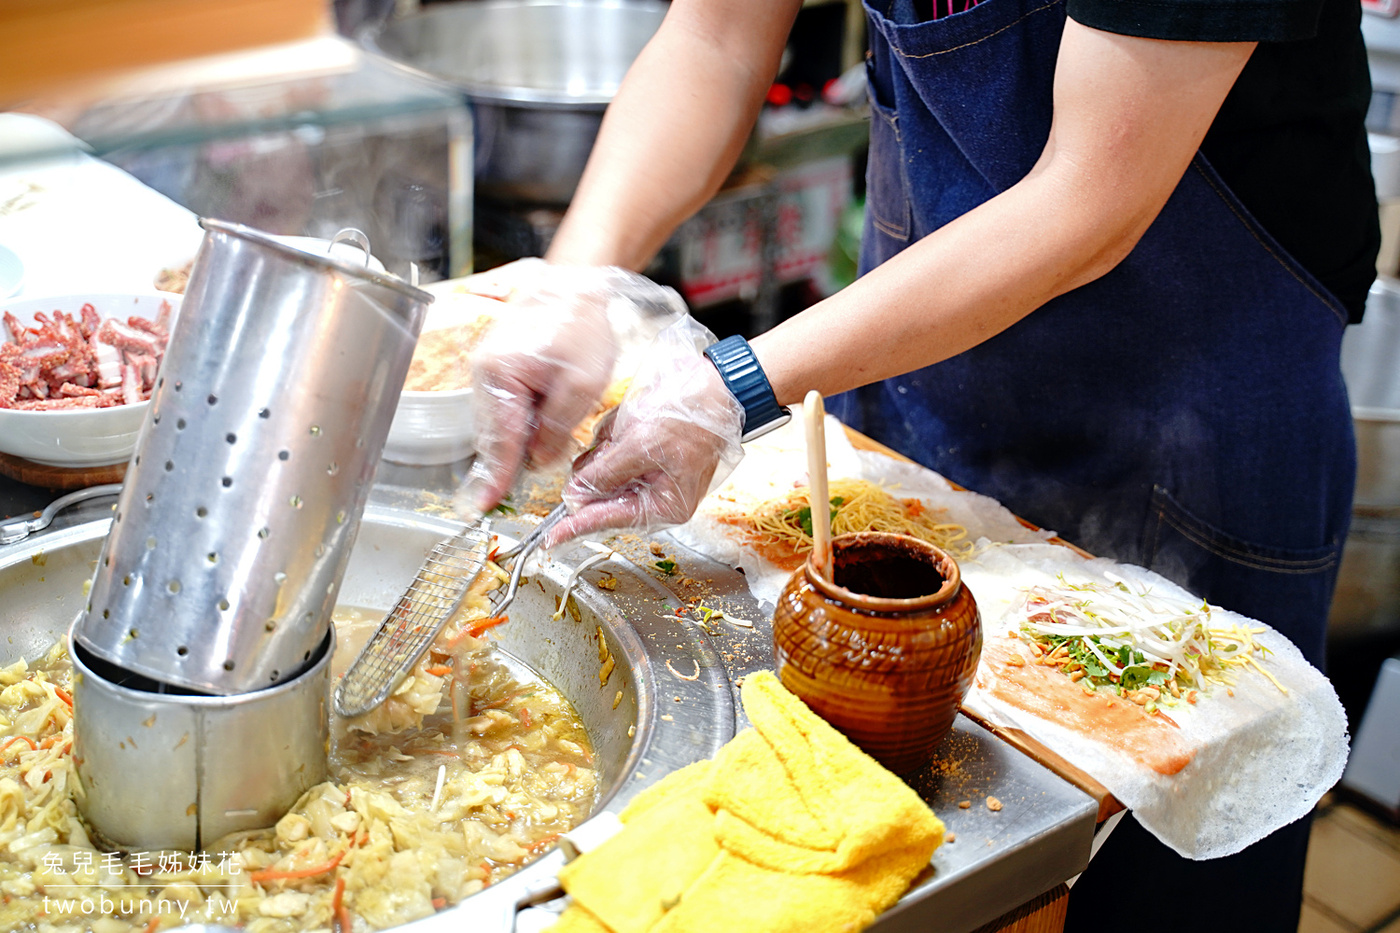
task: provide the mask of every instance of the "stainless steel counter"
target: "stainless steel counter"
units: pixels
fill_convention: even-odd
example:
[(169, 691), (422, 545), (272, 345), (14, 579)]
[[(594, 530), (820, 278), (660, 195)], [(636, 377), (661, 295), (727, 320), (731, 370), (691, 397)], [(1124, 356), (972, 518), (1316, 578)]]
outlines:
[[(904, 898), (875, 924), (877, 931), (930, 930), (966, 933), (1010, 911), (1080, 872), (1088, 862), (1098, 809), (1095, 800), (961, 715), (933, 763), (909, 781), (946, 825), (953, 841), (944, 844)], [(746, 726), (738, 691), (743, 676), (772, 666), (769, 620), (762, 616), (740, 573), (662, 538), (620, 535), (605, 542), (641, 572), (625, 574), (608, 571), (611, 561), (583, 573), (580, 585), (601, 593), (599, 581), (617, 588), (605, 590), (623, 617), (654, 636), (658, 626), (673, 625), (676, 647), (695, 668), (683, 667), (654, 714), (658, 730), (683, 730), (697, 739), (719, 730), (727, 735)], [(375, 505), (441, 512), (460, 470), (403, 468), (384, 464), (371, 500)], [(694, 599), (754, 624), (750, 629), (718, 620), (707, 627), (663, 619), (669, 608)], [(55, 518), (56, 529), (108, 516), (113, 498), (85, 501)], [(639, 785), (656, 780), (687, 762), (644, 754), (638, 768)], [(554, 558), (573, 565), (593, 553), (577, 543), (559, 549)], [(674, 575), (661, 572), (653, 543), (678, 567)], [(728, 723), (698, 722), (696, 717), (733, 717)], [(985, 806), (988, 796), (1001, 801), (999, 812)], [(541, 862), (557, 866), (560, 857), (556, 851)], [(675, 741), (655, 744), (657, 748), (685, 747)], [(503, 915), (513, 915), (515, 904), (501, 904)], [(491, 888), (471, 900), (490, 900)]]
[[(946, 826), (953, 839), (937, 850), (930, 866), (901, 901), (871, 928), (882, 933), (934, 929), (951, 933), (974, 930), (1082, 871), (1088, 862), (1099, 807), (1092, 798), (961, 714), (932, 764), (908, 780)], [(740, 729), (746, 725), (737, 693), (739, 679), (751, 672), (772, 667), (771, 619), (763, 617), (739, 572), (677, 546), (668, 540), (665, 547), (687, 579), (705, 581), (705, 604), (755, 622), (752, 630), (716, 622), (712, 639), (728, 675)], [(1002, 810), (993, 812), (985, 805), (990, 796), (1001, 802)], [(643, 566), (655, 567), (643, 558)]]
[[(955, 839), (941, 846), (907, 895), (870, 929), (885, 933), (915, 930), (966, 933), (1008, 912), (1079, 873), (1088, 864), (1099, 808), (1091, 797), (961, 714), (930, 767), (909, 779)], [(753, 623), (751, 629), (716, 620), (707, 627), (673, 621), (679, 644), (687, 645), (698, 681), (674, 681), (681, 702), (660, 711), (662, 729), (696, 729), (685, 695), (694, 690), (729, 691), (731, 703), (706, 706), (734, 710), (736, 732), (747, 726), (738, 691), (744, 675), (773, 667), (770, 620), (761, 613), (740, 572), (680, 546), (664, 535), (655, 538), (623, 533), (603, 541), (664, 589), (631, 587), (627, 576), (610, 574), (606, 563), (583, 573), (582, 583), (595, 586), (607, 577), (618, 586), (610, 592), (624, 616), (651, 625), (670, 603), (677, 606), (692, 599)], [(450, 479), (445, 471), (425, 472), (389, 466), (381, 469), (375, 501), (407, 507), (420, 495), (415, 487), (394, 485), (409, 480), (441, 483)], [(595, 552), (570, 544), (553, 556), (573, 564)], [(659, 778), (673, 768), (666, 761), (644, 760), (648, 778)], [(655, 543), (676, 566), (675, 574), (665, 574), (655, 566), (664, 558), (651, 550)], [(1001, 801), (1002, 809), (994, 812), (985, 805), (989, 796)]]

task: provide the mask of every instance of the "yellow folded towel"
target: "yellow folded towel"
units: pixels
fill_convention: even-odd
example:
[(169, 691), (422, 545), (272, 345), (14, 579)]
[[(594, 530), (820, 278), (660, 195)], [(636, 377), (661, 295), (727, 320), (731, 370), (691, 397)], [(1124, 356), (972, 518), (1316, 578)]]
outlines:
[(699, 933), (722, 929), (729, 933), (860, 931), (897, 900), (943, 839), (944, 826), (910, 788), (813, 713), (768, 671), (749, 676), (742, 687), (743, 705), (753, 725), (724, 746), (713, 759), (678, 770), (639, 795), (622, 813), (623, 831), (562, 869), (559, 878), (573, 900), (550, 933)]

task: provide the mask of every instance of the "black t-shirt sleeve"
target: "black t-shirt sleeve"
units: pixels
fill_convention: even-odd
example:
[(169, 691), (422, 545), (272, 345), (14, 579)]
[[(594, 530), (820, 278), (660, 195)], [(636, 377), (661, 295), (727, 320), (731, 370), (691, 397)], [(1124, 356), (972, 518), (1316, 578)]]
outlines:
[(1138, 37), (1184, 41), (1236, 42), (1240, 41), (1277, 42), (1312, 38), (1316, 33), (1323, 0), (1067, 0), (1067, 14), (1080, 24), (1105, 31)]

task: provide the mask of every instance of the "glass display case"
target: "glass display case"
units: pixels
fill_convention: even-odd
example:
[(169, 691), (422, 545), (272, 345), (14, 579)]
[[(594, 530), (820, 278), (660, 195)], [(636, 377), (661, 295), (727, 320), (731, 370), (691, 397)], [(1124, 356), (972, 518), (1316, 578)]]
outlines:
[[(192, 213), (242, 223), (276, 234), (329, 237), (345, 226), (365, 231), (377, 256), (392, 273), (407, 275), (412, 264), (423, 282), (465, 274), (472, 269), (472, 122), (466, 100), (456, 91), (396, 70), (340, 37), (324, 36), (296, 43), (150, 69), (109, 82), (83, 99), (66, 94), (59, 103), (36, 103), (27, 108), (68, 132), (12, 134), (0, 146), (0, 239), (4, 239), (5, 199), (29, 191), (35, 176), (66, 160), (82, 165), (85, 156), (117, 168)], [(160, 260), (178, 265), (182, 257), (168, 254)]]

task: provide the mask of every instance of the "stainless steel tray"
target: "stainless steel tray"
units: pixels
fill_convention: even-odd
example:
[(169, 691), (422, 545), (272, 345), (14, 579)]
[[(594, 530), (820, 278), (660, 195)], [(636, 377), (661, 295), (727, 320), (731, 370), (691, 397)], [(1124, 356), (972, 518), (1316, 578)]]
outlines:
[[(593, 735), (606, 789), (596, 811), (617, 813), (643, 788), (686, 764), (708, 757), (745, 725), (738, 695), (740, 677), (771, 666), (770, 630), (738, 572), (662, 540), (665, 552), (681, 569), (674, 580), (654, 569), (649, 539), (627, 536), (616, 544), (624, 554), (583, 573), (563, 621), (549, 619), (571, 569), (594, 552), (579, 544), (559, 549), (528, 575), (509, 624), (497, 629), (501, 646), (548, 677), (573, 700)], [(961, 715), (939, 757), (942, 763), (912, 781), (957, 840), (942, 846), (906, 896), (871, 928), (883, 932), (937, 928), (952, 933), (971, 931), (1076, 875), (1088, 863), (1098, 807), (1092, 798)], [(31, 655), (47, 647), (75, 616), (81, 600), (81, 585), (110, 523), (109, 503), (83, 504), (59, 516), (50, 530), (0, 550), (0, 589), (6, 599), (11, 652)], [(343, 604), (388, 608), (434, 544), (455, 525), (417, 510), (440, 500), (423, 490), (447, 474), (394, 472), (395, 485), (381, 483), (371, 498), (341, 591)], [(564, 857), (558, 850), (455, 907), (401, 928), (412, 932), (509, 928), (520, 906), (547, 898)], [(754, 623), (752, 630), (718, 622), (711, 631), (663, 618), (678, 603), (676, 578), (703, 580), (708, 603)], [(597, 640), (599, 628), (617, 665), (606, 684), (600, 684)], [(529, 525), (503, 520), (497, 527), (508, 541)], [(987, 795), (998, 797), (1004, 808), (994, 813), (983, 804)], [(614, 590), (596, 586), (606, 576)]]

